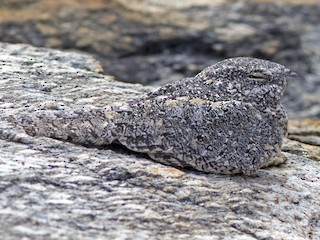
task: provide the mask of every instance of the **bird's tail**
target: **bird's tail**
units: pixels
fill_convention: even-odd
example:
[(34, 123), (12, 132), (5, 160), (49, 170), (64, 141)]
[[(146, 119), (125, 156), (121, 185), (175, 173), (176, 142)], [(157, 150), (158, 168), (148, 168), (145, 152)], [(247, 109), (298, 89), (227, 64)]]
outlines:
[(43, 136), (57, 139), (81, 144), (86, 145), (94, 145), (98, 146), (110, 144), (117, 138), (117, 127), (114, 120), (117, 116), (117, 113), (109, 109), (81, 109), (79, 110), (40, 110), (27, 114), (16, 116), (9, 116), (7, 119), (10, 123), (23, 128), (26, 133), (32, 136)]

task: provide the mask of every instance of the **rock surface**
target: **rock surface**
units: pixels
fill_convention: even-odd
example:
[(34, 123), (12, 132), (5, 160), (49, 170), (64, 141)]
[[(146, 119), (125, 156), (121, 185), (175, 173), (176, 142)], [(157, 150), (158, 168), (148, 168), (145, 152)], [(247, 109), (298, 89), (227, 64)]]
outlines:
[(0, 9), (0, 41), (16, 43), (29, 43), (35, 46), (53, 47), (63, 49), (77, 49), (93, 54), (100, 60), (106, 73), (126, 82), (138, 82), (146, 84), (159, 84), (195, 74), (205, 67), (227, 57), (244, 56), (251, 56), (269, 59), (287, 66), (302, 75), (302, 81), (292, 83), (284, 101), (289, 111), (290, 117), (320, 117), (320, 46), (320, 6), (318, 0), (283, 0), (279, 1), (259, 0), (234, 1), (222, 0), (218, 1), (200, 0), (175, 1), (135, 0), (114, 0), (110, 1), (94, 0), (88, 1), (78, 0), (58, 1), (20, 0), (18, 1), (2, 1)]
[(0, 239), (181, 239), (320, 239), (320, 182), (319, 153), (320, 145), (318, 139), (320, 133), (319, 120), (295, 120), (290, 122), (290, 134), (283, 149), (288, 161), (280, 166), (260, 170), (256, 177), (215, 175), (173, 168), (152, 161), (145, 156), (132, 153), (117, 146), (106, 148), (89, 148), (48, 138), (36, 138), (28, 136), (20, 129), (7, 123), (3, 118), (8, 114), (21, 114), (37, 108), (58, 108), (101, 107), (111, 102), (132, 99), (150, 90), (150, 88), (118, 82), (108, 76), (102, 75), (99, 63), (89, 56), (21, 45), (0, 44), (0, 193)]

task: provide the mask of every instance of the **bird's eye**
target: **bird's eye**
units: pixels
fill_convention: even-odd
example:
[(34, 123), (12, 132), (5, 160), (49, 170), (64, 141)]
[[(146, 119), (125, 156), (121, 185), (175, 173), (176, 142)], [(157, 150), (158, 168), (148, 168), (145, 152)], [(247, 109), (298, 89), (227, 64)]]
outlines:
[(266, 81), (268, 79), (269, 75), (267, 73), (261, 72), (252, 72), (248, 74), (247, 73), (247, 77), (249, 80), (258, 81)]

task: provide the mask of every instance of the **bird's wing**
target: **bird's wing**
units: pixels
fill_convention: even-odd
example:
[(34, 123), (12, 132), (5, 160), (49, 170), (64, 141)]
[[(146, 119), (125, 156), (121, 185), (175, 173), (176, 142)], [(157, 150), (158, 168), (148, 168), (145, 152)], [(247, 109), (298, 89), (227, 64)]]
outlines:
[[(257, 108), (251, 104), (237, 101), (231, 101), (213, 102), (196, 98), (190, 99), (180, 98), (173, 100), (165, 100), (153, 99), (144, 101), (132, 107), (132, 112), (124, 114), (119, 120), (117, 124), (125, 126), (117, 137), (120, 143), (132, 150), (147, 153), (156, 160), (169, 165), (191, 166), (199, 170), (204, 171), (213, 169), (228, 168), (248, 169), (259, 167), (266, 158), (269, 158), (268, 151), (271, 152), (277, 145), (281, 144), (282, 134), (277, 123), (273, 121), (272, 117), (263, 115)], [(178, 164), (169, 159), (178, 160)]]

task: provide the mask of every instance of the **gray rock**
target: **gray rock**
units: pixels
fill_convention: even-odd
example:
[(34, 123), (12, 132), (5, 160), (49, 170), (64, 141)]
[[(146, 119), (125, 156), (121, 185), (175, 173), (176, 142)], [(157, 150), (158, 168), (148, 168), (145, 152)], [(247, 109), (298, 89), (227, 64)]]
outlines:
[[(3, 118), (9, 114), (23, 114), (39, 107), (50, 108), (59, 108), (59, 103), (63, 108), (100, 107), (114, 101), (130, 100), (151, 89), (137, 85), (120, 83), (110, 77), (99, 74), (99, 64), (89, 56), (21, 45), (0, 44), (1, 61), (0, 76), (1, 83), (0, 96), (0, 233), (1, 239), (185, 239), (320, 239), (319, 162), (291, 153), (284, 153), (287, 159), (285, 164), (275, 167), (259, 170), (256, 177), (237, 176), (224, 176), (177, 169), (154, 162), (143, 155), (138, 155), (116, 146), (109, 148), (89, 148), (48, 138), (27, 136), (21, 129), (4, 122)], [(20, 137), (10, 138), (11, 132)]]

